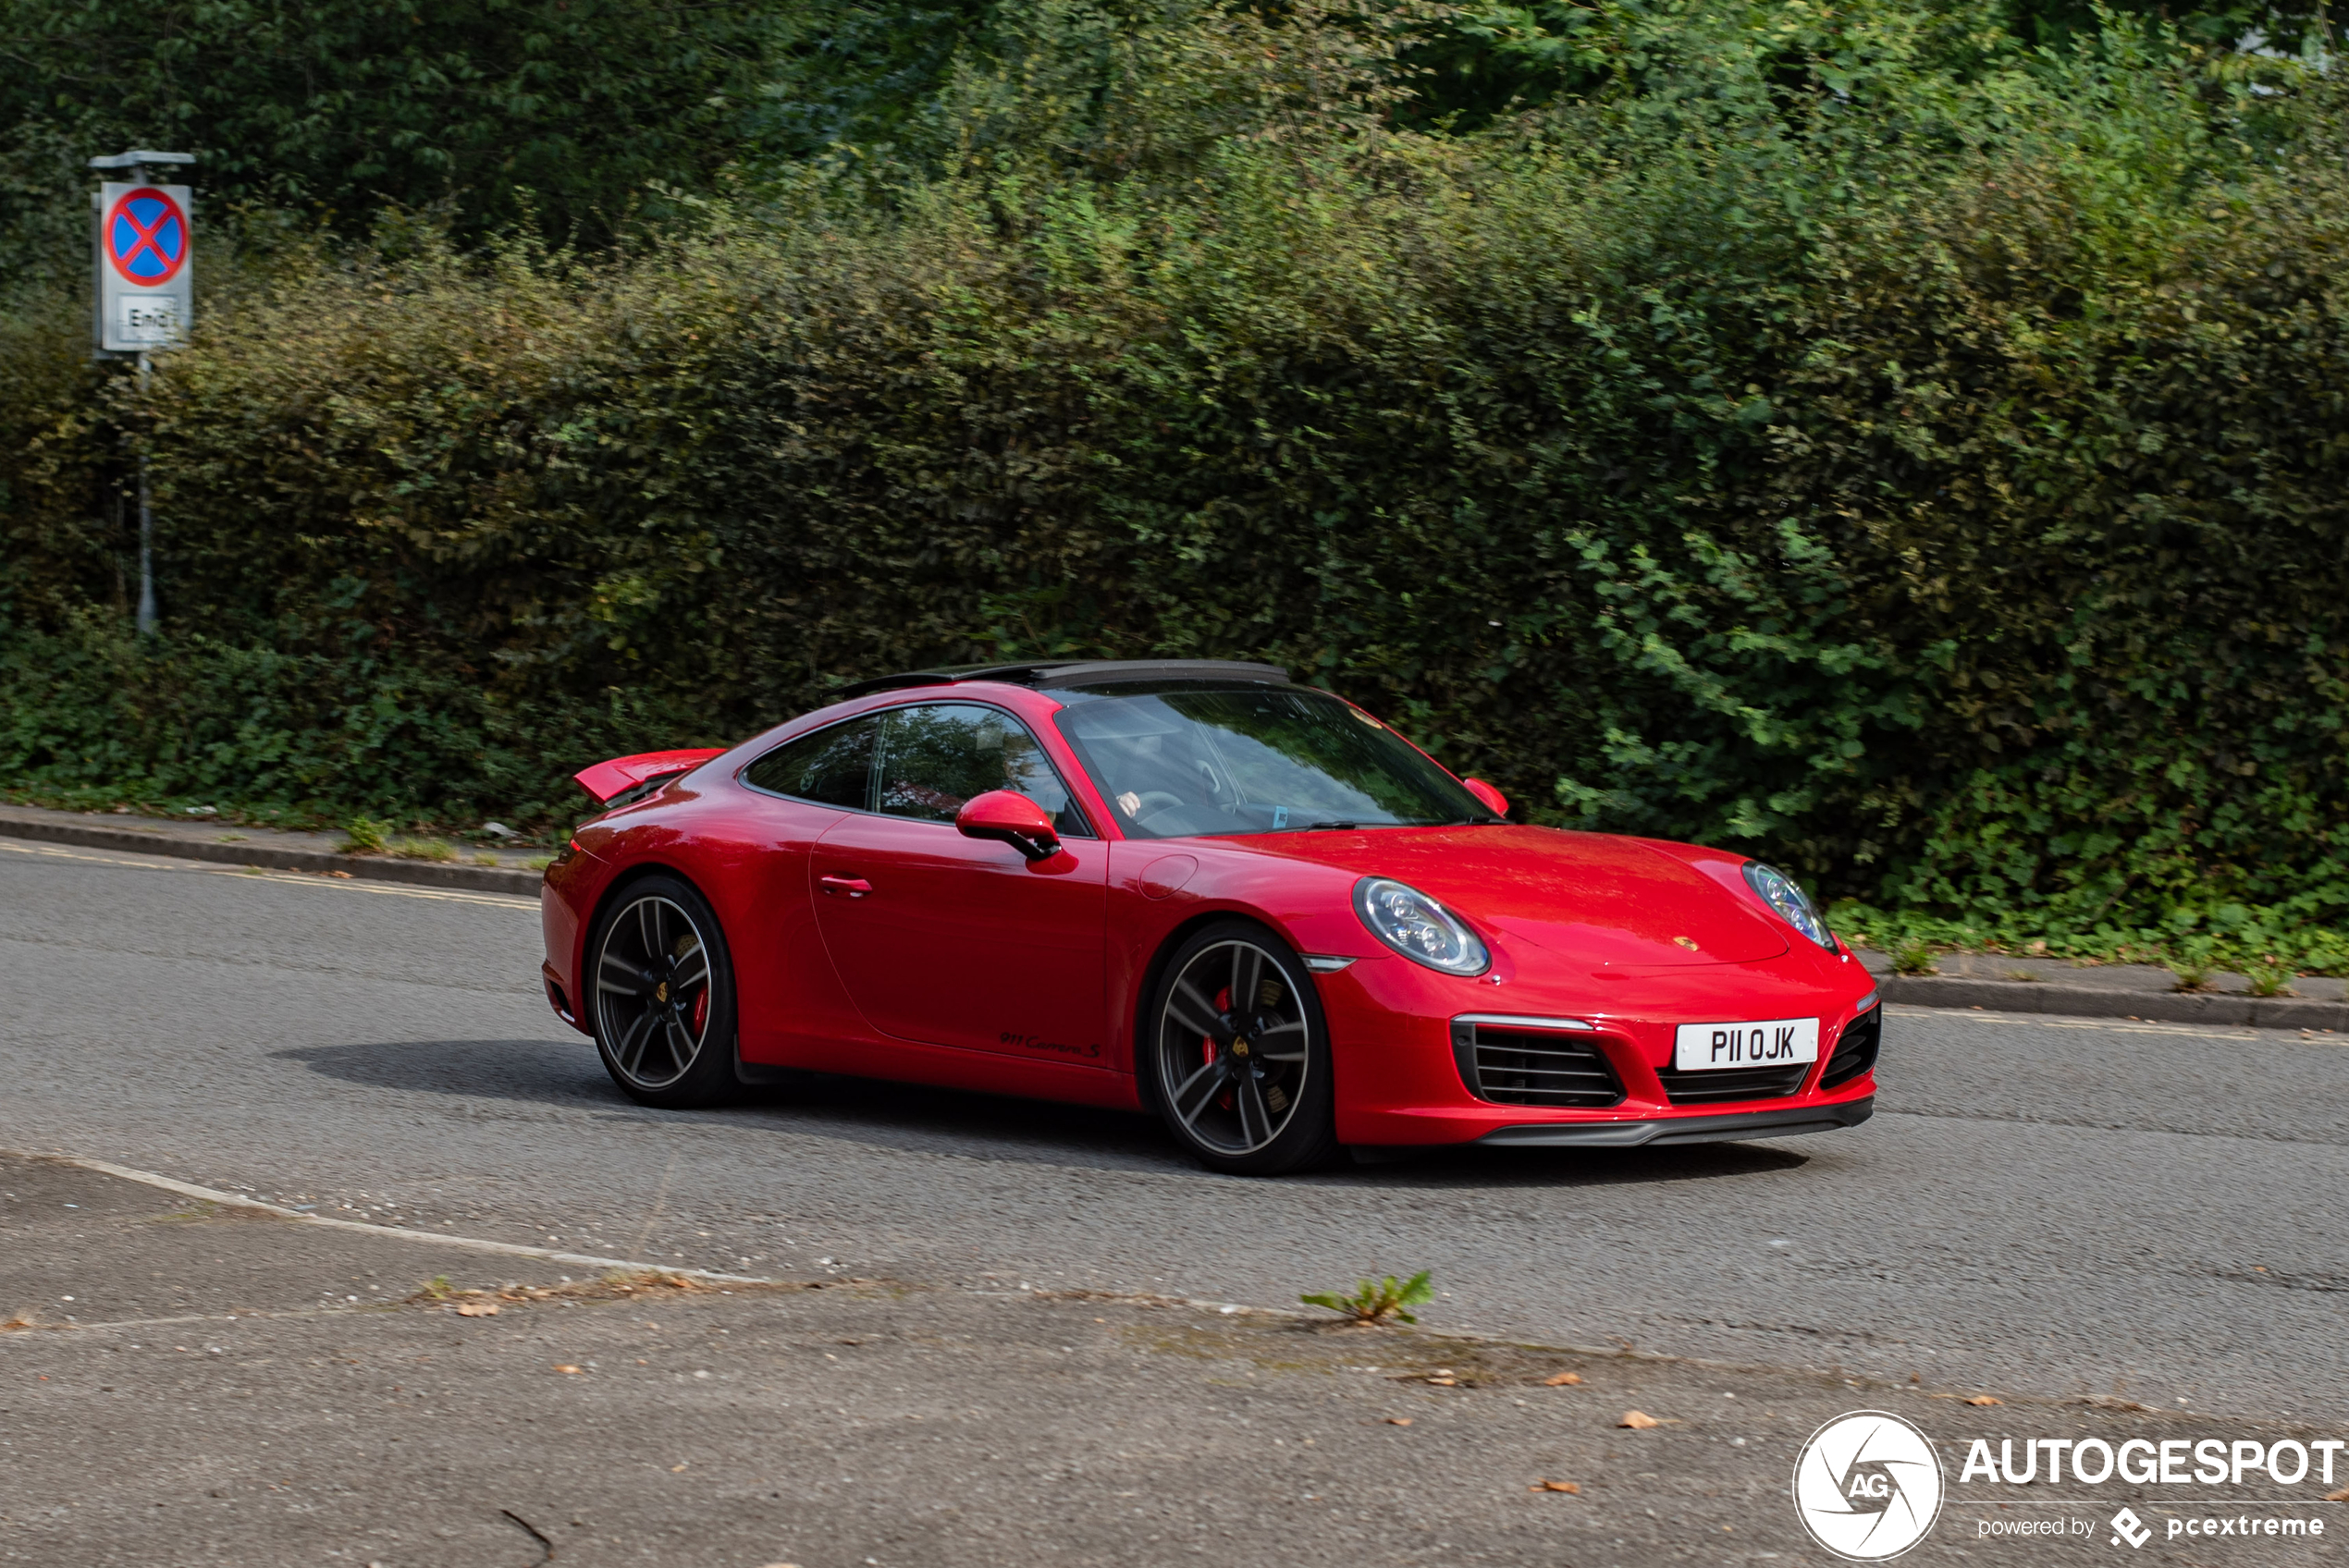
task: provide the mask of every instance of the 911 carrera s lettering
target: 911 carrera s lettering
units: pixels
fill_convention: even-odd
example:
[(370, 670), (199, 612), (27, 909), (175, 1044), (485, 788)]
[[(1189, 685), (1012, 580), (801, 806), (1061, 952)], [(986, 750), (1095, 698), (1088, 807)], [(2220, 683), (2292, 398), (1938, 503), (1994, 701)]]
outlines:
[(1098, 1043), (1079, 1046), (1050, 1040), (1041, 1036), (1006, 1031), (999, 1034), (999, 1043), (1007, 1048), (1042, 1051), (1075, 1057), (1092, 1059), (1101, 1056), (1101, 1046)]

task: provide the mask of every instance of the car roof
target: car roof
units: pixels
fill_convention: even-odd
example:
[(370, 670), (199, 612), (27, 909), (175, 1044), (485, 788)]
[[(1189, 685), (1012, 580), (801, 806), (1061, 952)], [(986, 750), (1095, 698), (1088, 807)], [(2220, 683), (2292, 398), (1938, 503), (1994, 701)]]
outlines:
[(888, 691), (981, 681), (1000, 682), (1043, 690), (1164, 680), (1211, 680), (1286, 685), (1291, 680), (1285, 668), (1269, 664), (1215, 660), (1147, 660), (1139, 661), (1070, 661), (966, 666), (919, 670), (870, 679), (848, 685), (834, 694), (837, 701)]

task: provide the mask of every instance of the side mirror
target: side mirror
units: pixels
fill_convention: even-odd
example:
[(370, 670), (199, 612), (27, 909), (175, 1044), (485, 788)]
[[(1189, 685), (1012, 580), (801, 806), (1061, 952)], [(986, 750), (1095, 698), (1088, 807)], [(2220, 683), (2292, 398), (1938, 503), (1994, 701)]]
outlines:
[(1469, 778), (1462, 780), (1469, 790), (1495, 815), (1506, 818), (1510, 805), (1507, 797), (1492, 784), (1476, 778)]
[(1047, 859), (1060, 851), (1060, 842), (1050, 817), (1033, 800), (1012, 790), (993, 790), (973, 797), (963, 805), (955, 818), (955, 827), (965, 837), (1009, 842), (1031, 861)]

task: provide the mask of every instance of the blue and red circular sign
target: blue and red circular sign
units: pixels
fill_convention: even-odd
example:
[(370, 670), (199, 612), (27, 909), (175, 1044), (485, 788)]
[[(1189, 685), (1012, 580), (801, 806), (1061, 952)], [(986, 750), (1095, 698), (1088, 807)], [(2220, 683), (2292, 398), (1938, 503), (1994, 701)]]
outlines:
[(139, 288), (157, 288), (169, 282), (186, 263), (190, 251), (190, 232), (186, 216), (176, 198), (158, 187), (141, 187), (122, 194), (106, 214), (101, 233), (107, 260), (121, 277)]

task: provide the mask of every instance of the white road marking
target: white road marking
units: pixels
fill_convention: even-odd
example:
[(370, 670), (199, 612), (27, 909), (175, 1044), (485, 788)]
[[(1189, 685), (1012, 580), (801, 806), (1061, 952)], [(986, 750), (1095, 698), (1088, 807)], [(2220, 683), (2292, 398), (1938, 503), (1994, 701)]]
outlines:
[(537, 900), (515, 895), (503, 895), (455, 889), (438, 889), (354, 876), (349, 879), (317, 875), (206, 862), (174, 860), (164, 857), (130, 859), (40, 843), (0, 839), (0, 851), (154, 872), (224, 876), (310, 888), (333, 888), (374, 894), (438, 901), (452, 901), (536, 912)]
[(0, 1156), (27, 1160), (54, 1160), (211, 1203), (264, 1212), (291, 1221), (443, 1246), (599, 1268), (657, 1272), (730, 1283), (775, 1284), (790, 1281), (571, 1253), (545, 1248), (336, 1219), (286, 1208), (249, 1197), (184, 1182), (167, 1177), (94, 1159), (0, 1149)]

